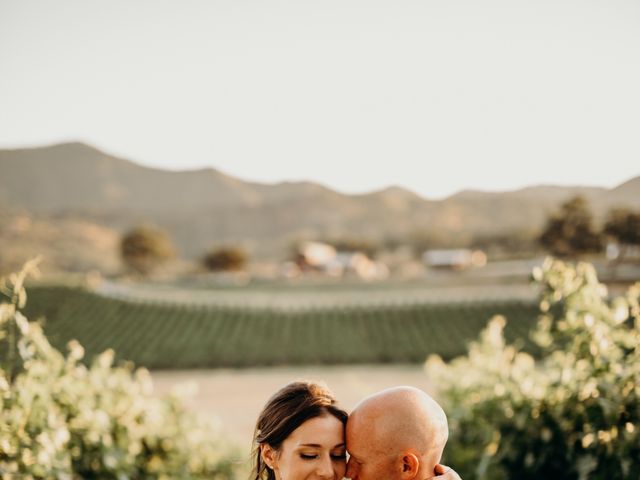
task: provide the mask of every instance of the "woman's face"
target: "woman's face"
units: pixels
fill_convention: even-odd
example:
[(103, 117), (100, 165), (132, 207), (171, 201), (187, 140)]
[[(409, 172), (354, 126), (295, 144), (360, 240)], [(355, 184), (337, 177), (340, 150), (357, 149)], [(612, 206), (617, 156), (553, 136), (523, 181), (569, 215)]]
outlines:
[(277, 480), (314, 480), (318, 479), (335, 480), (340, 480), (344, 477), (346, 469), (346, 453), (343, 424), (332, 415), (326, 415), (307, 420), (289, 435), (282, 444), (279, 450), (275, 451), (268, 444), (261, 447), (263, 458), (267, 464), (273, 469)]

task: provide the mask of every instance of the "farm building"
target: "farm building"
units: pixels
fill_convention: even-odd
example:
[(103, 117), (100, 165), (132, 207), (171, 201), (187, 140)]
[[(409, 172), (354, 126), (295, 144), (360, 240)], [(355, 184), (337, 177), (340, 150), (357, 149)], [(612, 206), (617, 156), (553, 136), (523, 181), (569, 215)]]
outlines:
[(300, 247), (297, 257), (297, 265), (301, 271), (316, 271), (332, 277), (340, 277), (348, 275), (353, 275), (366, 280), (377, 280), (387, 278), (389, 274), (389, 270), (385, 264), (373, 260), (361, 252), (348, 252), (338, 251), (331, 245), (319, 242), (305, 242)]

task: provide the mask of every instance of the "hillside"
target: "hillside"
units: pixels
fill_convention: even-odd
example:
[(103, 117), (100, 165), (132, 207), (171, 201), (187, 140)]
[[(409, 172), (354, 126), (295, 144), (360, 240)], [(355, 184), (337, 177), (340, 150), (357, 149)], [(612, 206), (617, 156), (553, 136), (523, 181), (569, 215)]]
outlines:
[(492, 234), (541, 228), (546, 217), (562, 201), (577, 193), (586, 195), (599, 218), (612, 206), (625, 205), (640, 207), (640, 176), (612, 190), (588, 187), (535, 186), (512, 192), (486, 192), (464, 191), (440, 201), (427, 200), (399, 186), (361, 195), (346, 195), (311, 182), (286, 182), (269, 185), (240, 180), (213, 169), (176, 172), (144, 167), (128, 160), (118, 158), (81, 143), (67, 143), (47, 147), (0, 151), (0, 208), (36, 216), (43, 222), (69, 217), (118, 234), (141, 222), (152, 222), (167, 230), (183, 255), (194, 259), (213, 244), (240, 243), (256, 257), (280, 258), (295, 239), (350, 236), (381, 240), (391, 237), (399, 238), (421, 231), (435, 231), (450, 235)]
[(121, 266), (118, 251), (120, 237), (117, 232), (104, 226), (70, 216), (35, 215), (22, 212), (13, 212), (0, 210), (0, 275), (19, 271), (25, 261), (41, 255), (42, 259), (41, 268), (47, 273), (88, 271), (96, 269), (106, 274), (112, 274), (121, 271)]
[(188, 209), (218, 206), (254, 205), (258, 197), (250, 184), (234, 179), (212, 169), (183, 172), (174, 172), (144, 167), (123, 159), (117, 158), (80, 143), (68, 143), (41, 148), (13, 150), (0, 150), (0, 167), (3, 173), (0, 183), (0, 202), (34, 212), (48, 212), (77, 211), (98, 213), (131, 209), (142, 212), (167, 211), (183, 211)]

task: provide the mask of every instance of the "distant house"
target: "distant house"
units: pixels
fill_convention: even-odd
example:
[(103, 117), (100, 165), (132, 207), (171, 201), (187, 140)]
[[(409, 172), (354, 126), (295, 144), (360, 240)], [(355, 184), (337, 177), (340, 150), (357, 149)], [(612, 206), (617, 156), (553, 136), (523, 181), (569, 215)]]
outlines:
[(425, 251), (422, 256), (423, 263), (427, 266), (431, 268), (449, 269), (458, 270), (473, 267), (480, 267), (486, 265), (487, 258), (485, 253), (479, 250), (473, 251), (469, 249), (435, 249)]
[(309, 268), (321, 268), (337, 256), (337, 250), (332, 246), (328, 244), (319, 242), (313, 242), (309, 241), (301, 244), (297, 253), (297, 263), (302, 269)]
[[(371, 259), (361, 252), (348, 252), (338, 251), (331, 245), (319, 242), (305, 242), (300, 247), (297, 255), (297, 259), (296, 263), (300, 271), (315, 271), (329, 276), (340, 277), (347, 275), (353, 275), (366, 280), (372, 280), (383, 279), (389, 276), (389, 271), (386, 265), (381, 262), (377, 262)], [(286, 265), (287, 271), (285, 275), (292, 276), (290, 273), (291, 265)]]
[(389, 274), (389, 269), (384, 263), (375, 261), (371, 259), (361, 252), (338, 252), (335, 258), (328, 263), (326, 267), (328, 273), (335, 276), (354, 275), (365, 280), (379, 280), (387, 278)]

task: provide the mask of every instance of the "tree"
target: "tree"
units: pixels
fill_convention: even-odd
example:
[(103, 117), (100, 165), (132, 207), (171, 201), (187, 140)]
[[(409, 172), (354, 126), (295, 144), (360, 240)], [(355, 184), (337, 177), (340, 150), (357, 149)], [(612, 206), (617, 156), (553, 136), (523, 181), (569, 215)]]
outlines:
[(150, 273), (160, 265), (175, 256), (175, 250), (169, 237), (162, 231), (154, 227), (144, 225), (137, 227), (125, 234), (121, 240), (120, 247), (121, 255), (127, 266), (136, 272), (145, 275)]
[(556, 256), (569, 257), (589, 253), (595, 253), (602, 249), (601, 237), (592, 226), (592, 215), (587, 202), (582, 196), (576, 196), (564, 203), (548, 220), (545, 228), (539, 239), (540, 245)]
[(203, 263), (206, 268), (211, 271), (235, 271), (242, 270), (245, 266), (247, 262), (247, 255), (245, 251), (238, 247), (231, 246), (227, 247), (214, 248), (204, 256)]
[(617, 208), (610, 211), (605, 222), (603, 229), (603, 233), (615, 241), (620, 246), (620, 254), (618, 258), (621, 262), (624, 258), (627, 246), (640, 245), (640, 212), (634, 212), (627, 208)]

